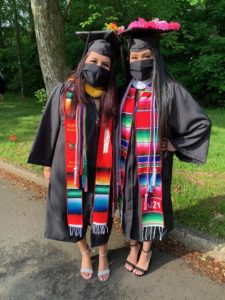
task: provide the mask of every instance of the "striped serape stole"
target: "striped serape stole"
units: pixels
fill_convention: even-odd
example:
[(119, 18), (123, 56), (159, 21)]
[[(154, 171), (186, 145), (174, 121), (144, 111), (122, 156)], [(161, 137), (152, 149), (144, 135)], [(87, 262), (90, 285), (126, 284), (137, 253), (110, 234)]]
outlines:
[(101, 126), (99, 140), (96, 166), (96, 172), (95, 191), (93, 211), (92, 218), (92, 227), (93, 233), (98, 234), (105, 234), (108, 230), (107, 223), (108, 219), (109, 207), (109, 203), (111, 180), (113, 160), (113, 152), (112, 145), (113, 137), (112, 135), (113, 131), (113, 127), (112, 120), (110, 120), (108, 125), (104, 129), (104, 125), (105, 121), (103, 116), (101, 123)]
[[(75, 118), (72, 119), (68, 117), (72, 100), (74, 95), (74, 83), (69, 80), (66, 84), (68, 90), (64, 93), (63, 98), (65, 105), (65, 117), (64, 121), (65, 135), (66, 172), (67, 200), (67, 216), (68, 226), (70, 230), (70, 236), (82, 236), (83, 220), (83, 192), (88, 190), (87, 158), (86, 135), (86, 107), (82, 104), (78, 104), (76, 108)], [(100, 234), (104, 235), (108, 230), (107, 225), (108, 220), (109, 202), (111, 179), (113, 160), (112, 149), (113, 129), (112, 120), (109, 121), (106, 127), (105, 122), (104, 115), (102, 119), (99, 136), (96, 166), (95, 187), (95, 192), (92, 210), (92, 231), (96, 234)]]
[(158, 115), (153, 94), (152, 88), (150, 85), (142, 92), (136, 104), (135, 101), (136, 89), (132, 86), (129, 91), (122, 110), (122, 121), (121, 144), (121, 184), (124, 184), (125, 178), (125, 168), (127, 156), (131, 135), (132, 124), (134, 124), (136, 143), (137, 175), (138, 173), (139, 190), (142, 201), (142, 213), (143, 235), (143, 239), (147, 238), (154, 239), (157, 231), (159, 231), (161, 238), (164, 226), (164, 221), (162, 205), (162, 189), (160, 144), (158, 139)]

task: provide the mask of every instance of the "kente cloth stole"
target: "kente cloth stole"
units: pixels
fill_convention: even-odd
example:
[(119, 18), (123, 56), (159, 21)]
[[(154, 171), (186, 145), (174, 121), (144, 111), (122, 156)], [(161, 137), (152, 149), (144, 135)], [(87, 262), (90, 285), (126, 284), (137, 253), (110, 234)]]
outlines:
[[(63, 100), (65, 104), (65, 118), (64, 122), (65, 132), (66, 175), (67, 193), (67, 219), (70, 230), (70, 236), (82, 236), (83, 220), (83, 200), (84, 192), (88, 190), (88, 169), (86, 135), (86, 107), (82, 104), (77, 105), (75, 117), (74, 119), (69, 118), (68, 114), (75, 89), (73, 80), (69, 79), (65, 85), (66, 87), (66, 91), (63, 96)], [(97, 154), (95, 184), (95, 191), (92, 210), (92, 230), (94, 234), (106, 234), (108, 230), (107, 226), (109, 206), (110, 189), (112, 169), (113, 159), (112, 151), (113, 131), (113, 125), (111, 119), (106, 127), (104, 124), (105, 119), (102, 115), (99, 137)]]
[(124, 186), (126, 174), (126, 164), (131, 137), (132, 130), (135, 130), (135, 137), (136, 143), (135, 147), (137, 163), (137, 171), (140, 195), (142, 200), (142, 213), (143, 235), (143, 239), (150, 236), (153, 240), (158, 230), (161, 239), (163, 234), (164, 220), (162, 205), (162, 195), (161, 164), (160, 145), (158, 135), (158, 114), (153, 93), (152, 87), (150, 86), (143, 90), (138, 100), (136, 102), (136, 96), (137, 90), (131, 86), (128, 93), (122, 108), (121, 125), (121, 136), (120, 171), (121, 193), (124, 194)]

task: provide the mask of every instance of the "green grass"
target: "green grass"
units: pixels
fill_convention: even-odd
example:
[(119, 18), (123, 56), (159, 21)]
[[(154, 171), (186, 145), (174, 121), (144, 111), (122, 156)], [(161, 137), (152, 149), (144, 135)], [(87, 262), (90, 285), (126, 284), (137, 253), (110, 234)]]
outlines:
[[(211, 119), (213, 124), (207, 164), (201, 165), (182, 163), (178, 159), (174, 158), (174, 167), (172, 189), (172, 193), (175, 221), (214, 235), (225, 238), (225, 147), (224, 143), (225, 139), (225, 109), (209, 109), (207, 112)], [(11, 94), (7, 94), (4, 101), (0, 103), (0, 159), (11, 162), (14, 164), (39, 173), (41, 172), (41, 167), (31, 165), (26, 163), (27, 159), (41, 115), (41, 105), (31, 98), (24, 99)], [(15, 134), (16, 138), (15, 142), (10, 141), (11, 132)]]
[(178, 159), (174, 158), (174, 168), (172, 188), (173, 205), (175, 216), (175, 221), (214, 235), (220, 237), (225, 238), (225, 147), (224, 143), (225, 139), (225, 109), (219, 108), (221, 109), (209, 109), (207, 112), (213, 124), (207, 163), (203, 165), (189, 164), (180, 162)]
[[(34, 166), (26, 163), (40, 118), (42, 109), (41, 104), (32, 98), (24, 98), (16, 96), (12, 94), (6, 94), (4, 101), (0, 101), (0, 159), (10, 162), (23, 167), (27, 169), (32, 170), (37, 172), (41, 172), (41, 168), (38, 166)], [(13, 132), (17, 138), (15, 142), (10, 141), (10, 137)]]

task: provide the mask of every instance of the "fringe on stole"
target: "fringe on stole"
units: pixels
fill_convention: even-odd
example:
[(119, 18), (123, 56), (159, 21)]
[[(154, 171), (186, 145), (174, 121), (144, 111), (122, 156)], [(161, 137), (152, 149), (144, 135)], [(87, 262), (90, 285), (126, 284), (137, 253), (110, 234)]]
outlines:
[(156, 235), (159, 231), (159, 238), (160, 242), (162, 240), (164, 227), (162, 226), (144, 226), (143, 229), (142, 236), (142, 240), (154, 240), (156, 236)]
[(94, 224), (93, 222), (92, 227), (92, 232), (95, 234), (99, 235), (103, 235), (107, 233), (108, 233), (108, 226), (106, 224), (102, 224), (98, 225), (100, 224)]
[(70, 235), (71, 236), (78, 236), (82, 237), (82, 227), (70, 226), (69, 225)]

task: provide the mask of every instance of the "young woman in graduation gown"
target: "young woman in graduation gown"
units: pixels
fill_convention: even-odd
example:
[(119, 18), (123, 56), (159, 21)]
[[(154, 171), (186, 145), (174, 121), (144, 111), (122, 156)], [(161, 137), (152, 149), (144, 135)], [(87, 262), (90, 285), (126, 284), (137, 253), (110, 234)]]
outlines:
[(49, 178), (45, 235), (46, 238), (57, 240), (77, 243), (82, 255), (81, 268), (81, 276), (85, 279), (90, 279), (93, 275), (93, 271), (89, 248), (86, 238), (87, 227), (91, 224), (91, 232), (90, 237), (91, 247), (99, 247), (99, 261), (98, 276), (100, 281), (108, 280), (110, 273), (107, 258), (107, 245), (112, 227), (112, 216), (114, 208), (114, 161), (113, 142), (116, 119), (118, 108), (116, 91), (112, 69), (114, 50), (119, 48), (119, 39), (113, 32), (104, 31), (102, 32), (81, 32), (77, 33), (86, 43), (86, 53), (81, 60), (72, 76), (66, 81), (55, 88), (50, 96), (43, 114), (28, 161), (33, 164), (44, 165), (44, 176)]
[(126, 91), (121, 104), (118, 131), (118, 142), (119, 146), (118, 157), (118, 186), (122, 207), (122, 225), (125, 236), (130, 242), (130, 252), (124, 267), (138, 276), (144, 275), (148, 269), (151, 257), (151, 246), (153, 240), (162, 240), (173, 227), (173, 215), (171, 199), (171, 188), (172, 166), (174, 153), (182, 161), (202, 164), (206, 161), (211, 125), (209, 119), (202, 109), (185, 88), (171, 78), (165, 69), (159, 50), (159, 43), (160, 33), (179, 29), (179, 24), (155, 20), (148, 22), (142, 19), (131, 23), (123, 35), (129, 37), (129, 62), (132, 79)]

